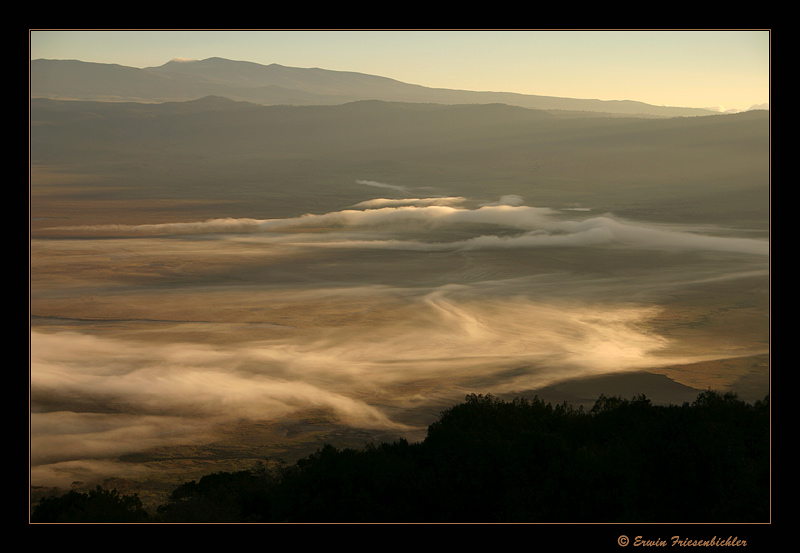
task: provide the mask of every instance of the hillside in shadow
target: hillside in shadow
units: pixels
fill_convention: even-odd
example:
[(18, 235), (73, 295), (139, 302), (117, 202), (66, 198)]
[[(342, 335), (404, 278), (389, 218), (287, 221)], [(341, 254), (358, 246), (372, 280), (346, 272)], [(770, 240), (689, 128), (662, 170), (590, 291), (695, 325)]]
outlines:
[[(150, 104), (31, 100), (31, 156), (36, 194), (40, 170), (65, 182), (37, 199), (33, 218), (64, 216), (60, 206), (75, 195), (65, 183), (75, 183), (84, 199), (178, 201), (193, 207), (197, 216), (227, 216), (279, 217), (300, 212), (329, 210), (371, 199), (368, 188), (354, 182), (358, 179), (388, 182), (420, 192), (480, 197), (493, 190), (518, 195), (540, 205), (558, 207), (577, 203), (626, 216), (741, 226), (767, 227), (769, 176), (769, 112), (756, 111), (739, 114), (657, 119), (568, 115), (501, 104), (473, 105), (414, 104), (367, 101), (334, 106), (262, 106), (215, 97), (189, 102)], [(750, 219), (755, 212), (764, 214), (757, 222)]]

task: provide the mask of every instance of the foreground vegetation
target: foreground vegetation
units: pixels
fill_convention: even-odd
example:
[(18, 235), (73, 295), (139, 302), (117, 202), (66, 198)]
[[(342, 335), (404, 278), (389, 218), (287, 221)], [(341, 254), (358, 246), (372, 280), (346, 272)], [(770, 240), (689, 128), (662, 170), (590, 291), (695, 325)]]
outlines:
[(137, 496), (123, 496), (100, 488), (87, 494), (75, 492), (43, 499), (32, 511), (31, 522), (584, 522), (769, 522), (770, 486), (769, 398), (748, 405), (732, 394), (701, 393), (693, 404), (654, 406), (644, 395), (630, 400), (601, 396), (591, 410), (576, 409), (566, 404), (554, 406), (537, 398), (502, 401), (490, 395), (469, 395), (464, 402), (444, 411), (423, 441), (368, 444), (363, 450), (341, 449), (328, 445), (291, 466), (216, 473), (178, 486), (156, 513), (145, 512)]

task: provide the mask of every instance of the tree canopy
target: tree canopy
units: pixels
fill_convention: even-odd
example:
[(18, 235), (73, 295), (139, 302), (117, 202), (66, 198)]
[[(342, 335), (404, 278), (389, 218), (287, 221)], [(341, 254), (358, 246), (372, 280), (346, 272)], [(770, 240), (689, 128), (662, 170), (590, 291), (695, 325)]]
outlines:
[(33, 509), (32, 522), (708, 522), (765, 522), (769, 520), (769, 400), (747, 404), (733, 395), (709, 391), (701, 393), (693, 404), (655, 406), (644, 395), (629, 399), (601, 396), (590, 410), (546, 403), (537, 398), (506, 401), (490, 395), (471, 395), (445, 411), (429, 427), (426, 439), (416, 444), (405, 440), (341, 449), (329, 444), (293, 464), (269, 471), (263, 466), (236, 472), (219, 472), (178, 486), (154, 514), (146, 514), (137, 496), (127, 497), (99, 488), (87, 494), (75, 492), (43, 500)]

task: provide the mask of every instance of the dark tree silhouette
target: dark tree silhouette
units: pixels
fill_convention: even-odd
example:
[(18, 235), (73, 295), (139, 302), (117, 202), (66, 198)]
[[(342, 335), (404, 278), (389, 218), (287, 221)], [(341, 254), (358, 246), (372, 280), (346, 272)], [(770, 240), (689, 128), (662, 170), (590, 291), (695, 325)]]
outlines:
[(63, 495), (43, 498), (34, 509), (31, 516), (31, 522), (38, 523), (134, 523), (147, 522), (151, 520), (137, 495), (121, 495), (115, 490), (104, 490), (99, 485), (96, 489), (86, 493), (71, 491)]
[(250, 471), (240, 471), (231, 473), (221, 472), (204, 476), (198, 482), (192, 481), (181, 485), (172, 492), (167, 503), (158, 508), (158, 515), (162, 522), (211, 522), (215, 523), (246, 522), (266, 522), (272, 520), (272, 493), (277, 484), (274, 474), (262, 468)]
[[(701, 393), (693, 404), (654, 406), (644, 395), (629, 399), (601, 396), (590, 410), (576, 409), (566, 404), (554, 406), (537, 398), (504, 401), (490, 395), (468, 395), (464, 402), (447, 409), (429, 428), (426, 440), (413, 444), (403, 440), (355, 449), (327, 445), (290, 466), (212, 474), (177, 487), (166, 502), (157, 509), (157, 520), (164, 522), (756, 522), (770, 521), (769, 398), (748, 405), (731, 394)], [(99, 489), (89, 494), (71, 493), (43, 500), (33, 511), (34, 522), (147, 521), (137, 497), (127, 498)]]

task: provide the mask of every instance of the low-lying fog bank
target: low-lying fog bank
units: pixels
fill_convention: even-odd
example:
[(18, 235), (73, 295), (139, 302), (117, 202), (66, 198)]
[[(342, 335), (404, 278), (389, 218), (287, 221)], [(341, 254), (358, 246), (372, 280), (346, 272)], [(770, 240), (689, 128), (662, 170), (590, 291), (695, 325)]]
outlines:
[(377, 198), (329, 212), (274, 219), (215, 219), (158, 224), (69, 227), (49, 230), (63, 235), (31, 241), (31, 460), (33, 484), (69, 486), (68, 482), (106, 476), (145, 477), (147, 466), (117, 463), (118, 457), (169, 446), (213, 444), (232, 423), (288, 420), (312, 410), (326, 413), (334, 423), (382, 436), (420, 437), (441, 408), (471, 393), (505, 395), (542, 393), (553, 400), (591, 396), (592, 382), (617, 382), (603, 394), (631, 391), (619, 378), (630, 376), (629, 384), (649, 373), (679, 398), (681, 390), (769, 390), (764, 357), (769, 351), (769, 241), (725, 228), (648, 224), (590, 210), (561, 210), (526, 205), (524, 199), (510, 195), (495, 201), (477, 201), (458, 196)]

